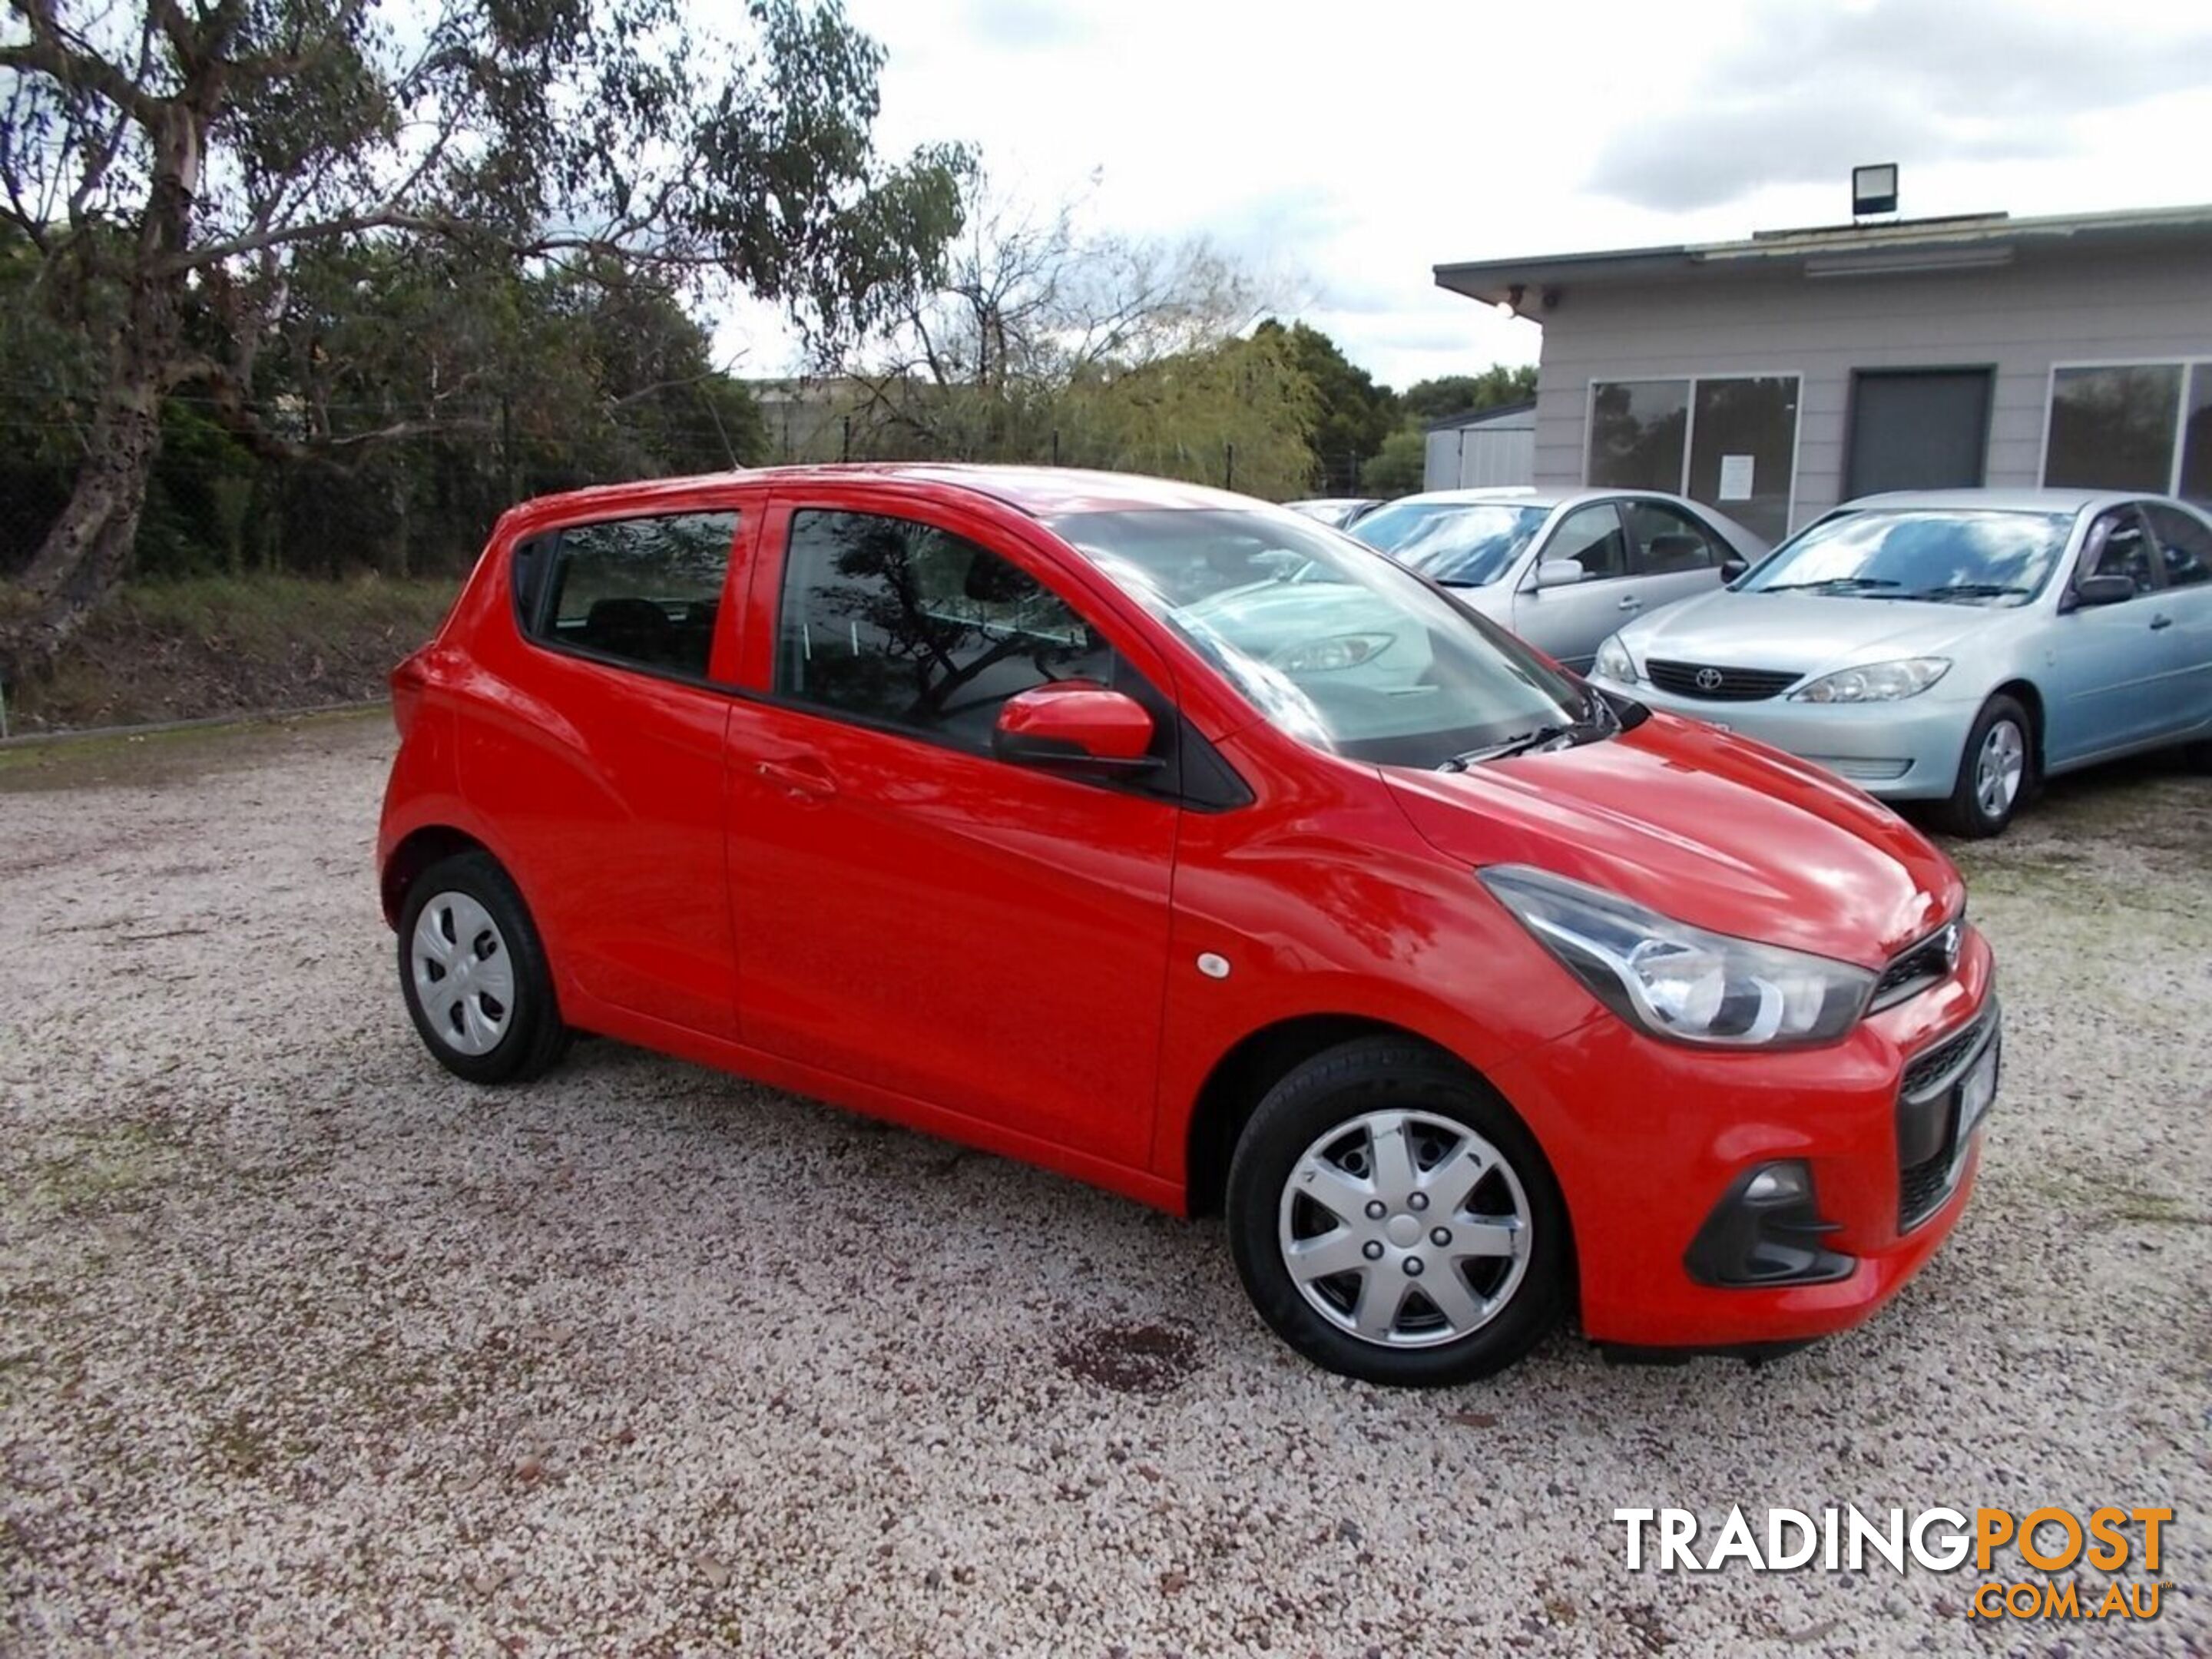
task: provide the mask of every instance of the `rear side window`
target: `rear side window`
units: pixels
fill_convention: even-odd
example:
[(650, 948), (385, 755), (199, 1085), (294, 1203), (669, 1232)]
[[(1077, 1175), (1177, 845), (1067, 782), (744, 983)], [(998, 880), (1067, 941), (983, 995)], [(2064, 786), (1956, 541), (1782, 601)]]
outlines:
[(2162, 550), (2166, 582), (2169, 586), (2193, 586), (2212, 581), (2212, 530), (2189, 514), (2172, 507), (2154, 503), (2144, 509)]
[(925, 524), (891, 517), (829, 511), (800, 511), (793, 515), (780, 615), (775, 690), (797, 701), (987, 752), (1000, 707), (1010, 697), (1039, 684), (1071, 678), (1114, 684), (1117, 667), (1110, 647), (1059, 597), (1016, 565), (967, 539)]
[(516, 594), (526, 631), (544, 642), (652, 671), (703, 678), (708, 673), (718, 613), (738, 520), (735, 513), (708, 513), (624, 519), (573, 526), (518, 548), (514, 560)]
[(1686, 513), (1668, 504), (1642, 501), (1624, 502), (1623, 509), (1634, 545), (1637, 569), (1644, 574), (1678, 574), (1712, 568), (1722, 561), (1702, 524)]

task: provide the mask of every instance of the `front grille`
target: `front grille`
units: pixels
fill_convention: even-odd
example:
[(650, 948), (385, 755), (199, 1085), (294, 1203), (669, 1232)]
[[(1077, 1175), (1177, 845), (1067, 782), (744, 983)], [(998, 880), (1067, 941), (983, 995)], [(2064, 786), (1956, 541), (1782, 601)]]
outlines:
[(1967, 1058), (1984, 1032), (1984, 1022), (1978, 1021), (1914, 1058), (1905, 1068), (1900, 1091), (1908, 1100), (1923, 1095)]
[(1674, 695), (1717, 702), (1747, 702), (1771, 698), (1797, 682), (1801, 676), (1795, 672), (1652, 659), (1645, 663), (1647, 676), (1657, 689)]
[(1892, 1006), (1948, 976), (1955, 961), (1958, 939), (1955, 923), (1949, 923), (1894, 957), (1879, 977), (1869, 1005), (1873, 1010)]
[(1948, 1144), (1941, 1152), (1900, 1171), (1899, 1229), (1903, 1232), (1915, 1227), (1941, 1206), (1952, 1189), (1952, 1150)]
[(1899, 1223), (1900, 1232), (1911, 1231), (1942, 1206), (1954, 1191), (1962, 1164), (1956, 1137), (1957, 1118), (1956, 1090), (1966, 1065), (1987, 1042), (1995, 1042), (1996, 1006), (1993, 1001), (1981, 1017), (1914, 1057), (1906, 1066), (1900, 1083), (1897, 1116), (1899, 1165)]

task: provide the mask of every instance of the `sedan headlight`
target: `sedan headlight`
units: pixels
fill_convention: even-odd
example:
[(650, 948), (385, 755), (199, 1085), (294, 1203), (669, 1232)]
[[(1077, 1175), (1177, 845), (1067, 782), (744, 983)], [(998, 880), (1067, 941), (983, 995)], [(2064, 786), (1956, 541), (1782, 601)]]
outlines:
[(1480, 871), (1480, 878), (1534, 936), (1613, 1012), (1656, 1036), (1689, 1043), (1738, 1048), (1833, 1042), (1856, 1024), (1871, 994), (1876, 975), (1857, 965), (1712, 933), (1675, 921), (1614, 894), (1527, 866), (1501, 866)]
[(1605, 640), (1598, 648), (1591, 667), (1594, 677), (1626, 684), (1635, 684), (1638, 678), (1635, 663), (1620, 635), (1616, 633)]
[(1939, 681), (1952, 665), (1948, 658), (1923, 657), (1876, 663), (1844, 670), (1820, 677), (1790, 693), (1791, 700), (1827, 703), (1852, 703), (1899, 700), (1917, 695)]
[(1298, 642), (1275, 651), (1268, 659), (1270, 665), (1289, 674), (1334, 672), (1360, 665), (1383, 653), (1395, 641), (1395, 635), (1388, 633), (1352, 633)]

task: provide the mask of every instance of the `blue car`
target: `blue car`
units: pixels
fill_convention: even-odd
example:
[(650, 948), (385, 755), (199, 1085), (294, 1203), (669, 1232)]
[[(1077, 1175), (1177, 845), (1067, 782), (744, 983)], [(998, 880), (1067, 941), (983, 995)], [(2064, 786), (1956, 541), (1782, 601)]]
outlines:
[(1867, 496), (1824, 515), (1720, 590), (1631, 623), (1602, 643), (1591, 678), (1652, 707), (1735, 730), (1820, 764), (1886, 800), (1936, 802), (1948, 828), (1972, 837), (2001, 833), (2039, 778), (2162, 746), (2212, 744), (2212, 519), (2191, 503), (2160, 496), (2076, 490), (1966, 489)]

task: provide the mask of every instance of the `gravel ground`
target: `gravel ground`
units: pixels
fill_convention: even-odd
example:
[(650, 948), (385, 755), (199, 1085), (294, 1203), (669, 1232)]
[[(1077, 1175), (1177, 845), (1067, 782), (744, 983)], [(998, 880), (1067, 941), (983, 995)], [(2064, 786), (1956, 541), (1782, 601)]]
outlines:
[[(1976, 910), (2000, 951), (2009, 1024), (2007, 1080), (1978, 1199), (1947, 1251), (1871, 1326), (1771, 1367), (1609, 1368), (1565, 1336), (1496, 1383), (1432, 1395), (1386, 1392), (1329, 1377), (1282, 1352), (1243, 1304), (1218, 1224), (1186, 1224), (1045, 1175), (604, 1042), (525, 1093), (475, 1092), (433, 1066), (403, 1016), (368, 866), (388, 728), (356, 720), (0, 758), (0, 1568), (9, 1652), (1300, 1655), (2212, 1651), (2212, 781), (2151, 766), (2068, 787), (2000, 845), (1966, 850)], [(1629, 1574), (1614, 1506), (2065, 1505), (2172, 1503), (2163, 1615), (2128, 1629), (1968, 1620), (1959, 1574)]]

